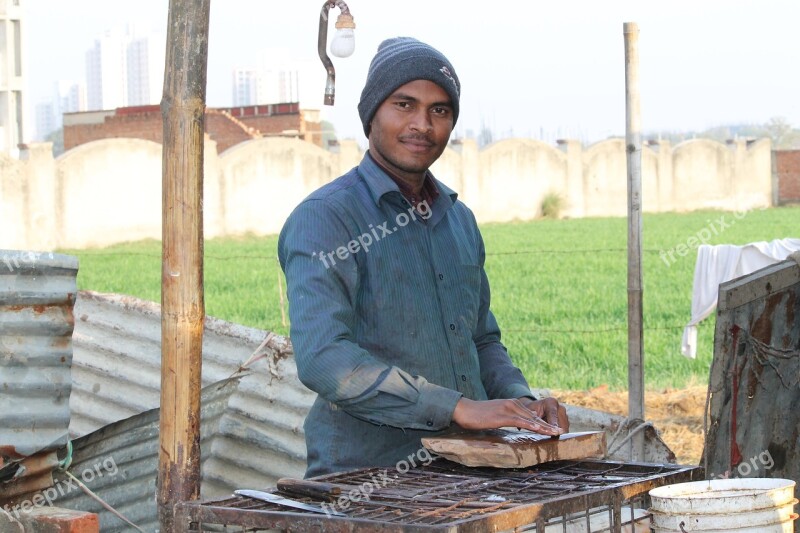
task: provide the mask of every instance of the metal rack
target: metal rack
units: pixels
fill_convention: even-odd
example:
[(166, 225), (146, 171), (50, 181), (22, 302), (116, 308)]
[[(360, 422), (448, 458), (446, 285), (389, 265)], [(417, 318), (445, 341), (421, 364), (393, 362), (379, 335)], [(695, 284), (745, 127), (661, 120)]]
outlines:
[(702, 479), (702, 468), (691, 466), (659, 465), (598, 460), (558, 461), (523, 469), (470, 468), (444, 460), (437, 460), (427, 466), (402, 472), (385, 468), (364, 469), (313, 478), (342, 488), (339, 500), (328, 502), (310, 498), (294, 499), (344, 513), (344, 518), (306, 511), (296, 510), (237, 496), (217, 501), (181, 503), (176, 508), (176, 523), (186, 527), (187, 532), (221, 531), (250, 532), (271, 530), (337, 532), (344, 531), (439, 532), (532, 531), (539, 533), (555, 533), (583, 526), (582, 531), (602, 530), (620, 532), (623, 523), (649, 504), (648, 490), (662, 485)]

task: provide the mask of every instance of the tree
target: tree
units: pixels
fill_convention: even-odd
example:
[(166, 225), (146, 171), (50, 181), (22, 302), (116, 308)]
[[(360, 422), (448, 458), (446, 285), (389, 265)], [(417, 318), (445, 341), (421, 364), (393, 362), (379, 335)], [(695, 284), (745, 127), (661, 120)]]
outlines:
[(53, 145), (52, 149), (54, 158), (60, 156), (64, 151), (64, 147), (63, 128), (54, 131), (47, 135), (44, 142), (51, 142)]
[(479, 148), (482, 148), (492, 143), (494, 139), (494, 136), (492, 131), (487, 125), (485, 121), (482, 121), (481, 125), (481, 129), (477, 140)]
[(324, 120), (320, 122), (321, 136), (322, 140), (321, 143), (323, 147), (327, 148), (329, 145), (329, 141), (333, 141), (337, 140), (336, 132), (334, 125), (330, 122)]
[(772, 117), (763, 127), (765, 134), (771, 138), (773, 143), (773, 148), (780, 149), (800, 148), (800, 131), (792, 128), (785, 117)]

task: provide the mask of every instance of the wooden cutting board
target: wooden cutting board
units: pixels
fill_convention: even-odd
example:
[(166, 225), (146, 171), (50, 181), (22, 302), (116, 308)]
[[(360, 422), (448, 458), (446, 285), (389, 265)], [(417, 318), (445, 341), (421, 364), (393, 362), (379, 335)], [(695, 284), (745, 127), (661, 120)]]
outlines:
[(476, 467), (521, 468), (551, 461), (603, 457), (606, 452), (606, 437), (604, 432), (580, 432), (563, 434), (557, 439), (527, 431), (518, 431), (497, 429), (477, 432), (463, 432), (421, 439), (423, 446), (429, 450), (450, 460), (467, 466)]

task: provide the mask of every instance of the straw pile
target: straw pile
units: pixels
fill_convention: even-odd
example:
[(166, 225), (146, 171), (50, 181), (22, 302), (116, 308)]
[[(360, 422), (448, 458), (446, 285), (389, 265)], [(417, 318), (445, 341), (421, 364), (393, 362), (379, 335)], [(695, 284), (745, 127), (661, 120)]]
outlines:
[[(645, 412), (647, 420), (652, 421), (662, 438), (675, 454), (680, 464), (700, 465), (703, 447), (703, 413), (706, 396), (706, 387), (699, 385), (680, 389), (666, 389), (658, 391), (647, 390), (645, 396)], [(564, 403), (608, 412), (619, 415), (626, 415), (628, 406), (627, 391), (612, 392), (605, 386), (601, 386), (587, 391), (551, 390), (552, 395)]]

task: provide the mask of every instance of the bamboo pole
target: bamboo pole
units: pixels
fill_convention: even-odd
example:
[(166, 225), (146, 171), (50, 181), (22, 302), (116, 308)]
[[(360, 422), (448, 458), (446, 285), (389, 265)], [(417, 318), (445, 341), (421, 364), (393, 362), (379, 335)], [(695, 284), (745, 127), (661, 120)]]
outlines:
[[(643, 332), (643, 303), (641, 253), (642, 226), (641, 167), (642, 150), (640, 124), (638, 25), (632, 22), (626, 22), (623, 26), (625, 49), (626, 129), (628, 224), (628, 418), (645, 420)], [(632, 439), (632, 460), (644, 460), (644, 432), (639, 432)]]
[(174, 507), (176, 503), (200, 498), (200, 399), (203, 325), (205, 317), (203, 283), (203, 219), (202, 210), (205, 100), (210, 0), (170, 0), (169, 9), (164, 92), (161, 104), (163, 119), (162, 186), (162, 349), (159, 472), (157, 498), (160, 532), (179, 531), (174, 522)]

